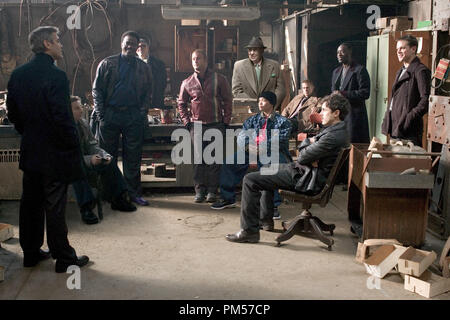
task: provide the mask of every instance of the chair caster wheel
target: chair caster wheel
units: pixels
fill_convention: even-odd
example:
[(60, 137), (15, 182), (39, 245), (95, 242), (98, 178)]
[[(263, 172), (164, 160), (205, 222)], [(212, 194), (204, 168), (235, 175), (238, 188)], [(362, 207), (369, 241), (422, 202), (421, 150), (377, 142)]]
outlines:
[(276, 247), (281, 247), (281, 243), (279, 242), (277, 242)]
[(328, 251), (332, 251), (332, 246), (330, 245), (327, 247)]

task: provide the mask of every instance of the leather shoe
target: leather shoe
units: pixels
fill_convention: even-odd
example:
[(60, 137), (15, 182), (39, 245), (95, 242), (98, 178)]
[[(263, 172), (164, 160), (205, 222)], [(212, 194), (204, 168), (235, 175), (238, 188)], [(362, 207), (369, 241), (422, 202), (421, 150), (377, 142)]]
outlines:
[(228, 241), (242, 243), (248, 242), (249, 243), (255, 243), (259, 242), (260, 236), (259, 232), (249, 232), (245, 230), (242, 230), (234, 234), (229, 234), (225, 236)]
[(85, 255), (77, 257), (77, 260), (70, 262), (70, 263), (58, 260), (56, 261), (55, 268), (55, 272), (58, 273), (64, 273), (66, 272), (68, 267), (72, 265), (77, 265), (75, 266), (81, 267), (85, 265), (89, 262), (89, 258), (86, 256)]
[(23, 266), (26, 267), (32, 267), (36, 266), (39, 262), (50, 258), (51, 256), (50, 252), (42, 249), (38, 249), (40, 250), (38, 252), (33, 254), (25, 253), (24, 254)]
[(92, 210), (88, 209), (89, 210), (82, 210), (81, 213), (81, 217), (83, 222), (89, 225), (92, 224), (97, 224), (99, 220), (98, 221), (98, 217), (94, 214)]
[(137, 209), (131, 202), (129, 198), (125, 195), (122, 195), (112, 200), (111, 205), (111, 209), (125, 212), (129, 212), (136, 211)]
[(216, 193), (210, 192), (207, 195), (206, 202), (211, 203), (212, 203), (216, 202), (217, 198)]

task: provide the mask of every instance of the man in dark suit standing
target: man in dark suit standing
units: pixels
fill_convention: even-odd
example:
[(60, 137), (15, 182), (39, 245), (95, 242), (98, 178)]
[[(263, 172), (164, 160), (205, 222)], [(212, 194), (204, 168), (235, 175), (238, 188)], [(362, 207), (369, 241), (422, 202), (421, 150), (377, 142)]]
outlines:
[(352, 56), (352, 46), (348, 43), (342, 43), (337, 50), (337, 58), (341, 65), (335, 69), (332, 74), (332, 86), (331, 91), (334, 93), (339, 93), (348, 99), (351, 106), (349, 116), (345, 119), (350, 135), (350, 143), (370, 143), (368, 118), (366, 109), (365, 100), (369, 98), (370, 94), (370, 80), (369, 75), (365, 67), (353, 61)]
[(18, 132), (22, 135), (19, 166), (23, 173), (23, 192), (20, 204), (19, 229), (20, 244), (24, 253), (23, 267), (33, 267), (40, 261), (49, 257), (48, 253), (40, 249), (43, 244), (45, 222), (47, 227), (47, 240), (51, 255), (56, 260), (55, 271), (59, 273), (65, 272), (70, 265), (84, 266), (89, 260), (87, 256), (77, 257), (74, 249), (70, 246), (67, 236), (68, 231), (65, 220), (65, 211), (68, 185), (82, 176), (80, 144), (70, 105), (69, 82), (65, 73), (54, 65), (55, 60), (62, 58), (62, 47), (58, 35), (58, 28), (50, 26), (42, 26), (32, 31), (29, 36), (29, 44), (35, 55), (31, 61), (15, 69), (8, 84), (8, 93), (7, 100), (8, 116)]
[(396, 139), (408, 140), (419, 146), (422, 144), (422, 135), (423, 127), (422, 116), (428, 112), (428, 99), (430, 94), (431, 82), (431, 71), (423, 64), (422, 64), (417, 56), (418, 40), (414, 37), (410, 35), (405, 35), (397, 41), (397, 56), (399, 60), (403, 65), (401, 69), (397, 72), (396, 79), (393, 85), (391, 99), (382, 124), (382, 133)]

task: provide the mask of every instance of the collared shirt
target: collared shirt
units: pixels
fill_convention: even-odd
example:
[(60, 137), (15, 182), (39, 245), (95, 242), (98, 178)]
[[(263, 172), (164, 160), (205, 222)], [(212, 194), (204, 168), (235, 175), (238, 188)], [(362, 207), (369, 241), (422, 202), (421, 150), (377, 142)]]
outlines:
[(340, 79), (340, 87), (339, 85), (340, 91), (343, 91), (344, 87), (343, 89), (344, 80), (348, 71), (350, 68), (350, 66), (348, 67), (343, 66), (342, 69)]
[[(208, 67), (204, 76), (203, 85), (196, 72), (182, 82), (178, 99), (178, 106), (180, 114), (184, 124), (194, 121), (200, 121), (204, 123), (211, 123), (222, 122), (226, 124), (230, 123), (232, 108), (232, 98), (230, 86), (224, 76), (215, 72), (210, 71)], [(191, 104), (190, 111), (188, 109), (189, 102)]]
[(129, 107), (138, 106), (138, 103), (136, 89), (136, 57), (126, 57), (121, 54), (119, 58), (119, 78), (114, 87), (113, 93), (109, 102), (110, 105), (114, 107), (122, 107), (127, 106)]

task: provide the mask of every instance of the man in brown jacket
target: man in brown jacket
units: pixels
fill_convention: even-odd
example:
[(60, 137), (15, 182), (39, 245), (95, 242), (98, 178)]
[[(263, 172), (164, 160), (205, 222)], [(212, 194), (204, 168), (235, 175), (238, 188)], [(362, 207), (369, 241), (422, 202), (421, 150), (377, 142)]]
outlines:
[(431, 72), (419, 59), (416, 55), (417, 54), (418, 42), (416, 38), (410, 35), (407, 35), (400, 38), (397, 42), (397, 54), (399, 61), (404, 64), (397, 74), (392, 89), (391, 99), (387, 108), (382, 125), (382, 133), (390, 136), (395, 139), (410, 140), (416, 145), (421, 145), (423, 127), (422, 116), (427, 113), (428, 107), (428, 100), (430, 93)]
[(294, 136), (301, 132), (311, 132), (315, 130), (315, 124), (312, 123), (310, 119), (310, 115), (315, 112), (320, 112), (319, 107), (317, 106), (319, 99), (313, 96), (312, 95), (314, 91), (314, 87), (313, 83), (309, 80), (303, 80), (301, 84), (302, 92), (293, 98), (286, 107), (282, 111), (281, 115), (289, 119), (293, 125), (291, 132)]
[(277, 61), (266, 58), (263, 57), (265, 47), (261, 38), (259, 37), (253, 37), (246, 47), (248, 51), (248, 58), (237, 61), (234, 65), (232, 80), (232, 92), (234, 98), (252, 98), (257, 99), (263, 91), (270, 91), (276, 94), (277, 98), (277, 104), (274, 110), (278, 109), (285, 96), (285, 88), (279, 63)]

